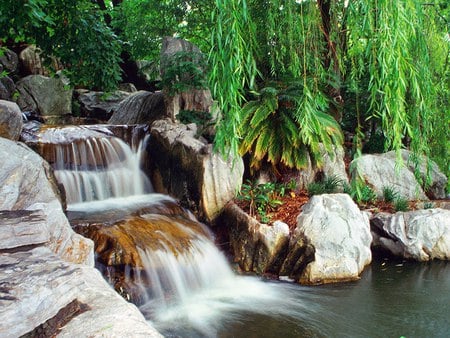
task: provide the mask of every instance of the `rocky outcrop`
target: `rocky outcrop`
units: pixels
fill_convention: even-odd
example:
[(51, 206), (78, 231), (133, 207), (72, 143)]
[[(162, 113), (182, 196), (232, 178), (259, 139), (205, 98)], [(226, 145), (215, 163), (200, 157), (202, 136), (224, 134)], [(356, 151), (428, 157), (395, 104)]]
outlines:
[(259, 223), (256, 219), (249, 216), (234, 203), (228, 203), (216, 222), (220, 226), (226, 227), (229, 234), (230, 249), (235, 261), (243, 271), (261, 273), (278, 274), (283, 261), (286, 256), (289, 242), (289, 228), (287, 224), (277, 221), (272, 225), (263, 224)]
[(371, 220), (371, 228), (374, 239), (373, 246), (376, 248), (380, 248), (388, 251), (394, 255), (409, 259), (424, 261), (435, 259), (450, 260), (450, 210), (438, 209), (428, 209), (405, 212), (399, 212), (395, 214), (379, 213), (373, 216)]
[(57, 77), (51, 78), (40, 75), (30, 75), (17, 82), (17, 90), (19, 94), (17, 102), (20, 108), (24, 111), (36, 111), (50, 123), (61, 121), (65, 115), (70, 115), (72, 112), (72, 89), (68, 89), (62, 79)]
[(407, 167), (398, 165), (395, 158), (395, 153), (390, 152), (385, 154), (367, 154), (356, 159), (351, 163), (355, 170), (351, 173), (353, 179), (359, 177), (364, 181), (376, 192), (379, 199), (383, 198), (383, 187), (389, 187), (393, 188), (398, 192), (400, 196), (409, 200), (426, 200), (428, 199), (419, 183), (417, 181), (412, 171)]
[(281, 271), (281, 275), (286, 275), (303, 284), (318, 284), (352, 280), (358, 279), (365, 266), (371, 262), (371, 255), (370, 246), (372, 239), (370, 232), (369, 219), (367, 215), (359, 210), (357, 206), (347, 194), (325, 194), (318, 196), (313, 196), (309, 202), (303, 206), (302, 211), (297, 220), (297, 226), (290, 240), (289, 251)]
[(0, 100), (0, 137), (6, 138), (12, 140), (18, 140), (20, 136), (22, 129), (23, 125), (22, 114), (20, 109), (15, 102)]
[[(186, 82), (186, 90), (178, 90), (174, 91), (173, 88), (164, 88), (165, 96), (164, 96), (167, 114), (170, 117), (175, 121), (176, 117), (181, 110), (192, 111), (211, 112), (213, 102), (211, 93), (209, 89), (190, 87), (189, 80), (182, 79), (182, 75), (177, 74), (177, 78), (172, 82), (181, 81)], [(206, 80), (206, 72), (202, 67), (200, 62), (203, 58), (202, 54), (198, 47), (185, 40), (169, 37), (164, 37), (162, 45), (160, 67), (161, 71), (161, 75), (164, 80), (167, 70), (177, 61), (173, 61), (177, 54), (182, 53), (186, 53), (190, 62), (192, 62), (199, 70), (198, 74), (203, 73)], [(185, 74), (189, 76), (193, 74)]]
[(242, 158), (230, 158), (226, 160), (219, 154), (212, 151), (212, 144), (208, 144), (205, 140), (197, 139), (195, 129), (190, 129), (185, 125), (173, 123), (169, 120), (158, 120), (151, 125), (151, 136), (149, 144), (149, 155), (152, 160), (152, 181), (156, 192), (167, 193), (182, 201), (186, 207), (194, 211), (201, 220), (213, 221), (229, 200), (234, 198), (241, 185), (244, 168)]
[[(426, 158), (422, 158), (419, 162), (418, 168), (422, 182), (427, 182), (427, 175), (431, 176), (430, 177), (429, 187), (425, 191), (427, 196), (432, 199), (445, 199), (446, 195), (447, 177), (442, 173), (437, 165), (434, 161), (430, 161)], [(404, 163), (409, 170), (414, 173), (415, 169), (415, 165), (412, 160), (412, 153), (407, 150), (401, 150), (401, 156)], [(384, 155), (392, 160), (396, 160), (396, 154), (393, 150), (389, 152)], [(429, 172), (427, 172), (427, 167), (429, 163)]]
[[(80, 115), (84, 117), (94, 118), (100, 120), (108, 120), (114, 112), (118, 110), (121, 102), (131, 95), (129, 92), (121, 91), (116, 91), (109, 93), (90, 91), (80, 89), (75, 91), (75, 97), (78, 103), (79, 103)], [(135, 111), (131, 111), (128, 113), (132, 113)]]
[(109, 124), (144, 124), (142, 123), (150, 124), (154, 121), (165, 117), (166, 115), (164, 102), (164, 98), (162, 92), (158, 92), (154, 93), (145, 91), (139, 91), (129, 96), (121, 102), (116, 110), (108, 121)]
[(58, 189), (50, 167), (42, 158), (22, 143), (17, 143), (0, 137), (0, 158), (4, 159), (0, 168), (0, 210), (13, 211), (23, 210), (32, 211), (40, 210), (39, 221), (46, 226), (46, 231), (49, 235), (49, 240), (44, 244), (63, 259), (72, 262), (93, 265), (94, 261), (93, 252), (93, 242), (75, 233), (70, 226), (62, 208), (62, 204), (58, 197)]
[[(20, 250), (16, 252), (0, 252), (0, 330), (0, 337), (39, 336), (45, 333), (49, 336), (68, 337), (161, 337), (157, 331), (148, 323), (136, 307), (119, 296), (106, 282), (98, 271), (92, 267), (69, 263), (62, 260), (45, 247), (38, 247), (26, 251)], [(74, 309), (73, 303), (77, 304)]]

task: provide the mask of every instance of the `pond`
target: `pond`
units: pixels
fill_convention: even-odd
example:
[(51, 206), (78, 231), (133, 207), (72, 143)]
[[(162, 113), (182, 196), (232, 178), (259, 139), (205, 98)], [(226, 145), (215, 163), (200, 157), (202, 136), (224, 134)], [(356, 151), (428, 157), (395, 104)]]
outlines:
[(193, 296), (190, 304), (184, 304), (157, 315), (157, 319), (152, 319), (153, 324), (167, 337), (318, 337), (448, 337), (450, 332), (450, 263), (438, 261), (419, 263), (393, 260), (379, 257), (363, 272), (361, 280), (356, 282), (318, 286), (302, 286), (287, 282), (261, 281), (255, 277), (236, 277), (234, 281), (230, 281), (229, 290), (205, 290)]

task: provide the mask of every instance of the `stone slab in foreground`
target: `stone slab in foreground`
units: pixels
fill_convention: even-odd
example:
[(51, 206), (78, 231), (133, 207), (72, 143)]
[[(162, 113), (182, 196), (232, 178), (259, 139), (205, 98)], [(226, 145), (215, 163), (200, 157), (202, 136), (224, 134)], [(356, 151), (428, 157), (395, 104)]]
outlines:
[(162, 337), (147, 321), (135, 306), (127, 302), (116, 293), (107, 283), (96, 269), (83, 265), (69, 263), (61, 260), (46, 247), (38, 247), (28, 251), (8, 252), (0, 252), (0, 337), (16, 337), (29, 333), (42, 324), (56, 316), (59, 311), (75, 300), (84, 305), (87, 310), (77, 315), (61, 328), (57, 337)]

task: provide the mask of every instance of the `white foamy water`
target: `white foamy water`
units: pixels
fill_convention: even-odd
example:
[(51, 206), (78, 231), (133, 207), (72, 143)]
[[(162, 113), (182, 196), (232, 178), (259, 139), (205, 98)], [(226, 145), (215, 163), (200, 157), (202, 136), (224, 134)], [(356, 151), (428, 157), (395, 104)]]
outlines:
[(54, 144), (55, 172), (56, 179), (64, 185), (68, 204), (107, 199), (114, 197), (121, 197), (144, 194), (153, 191), (150, 181), (140, 168), (142, 152), (147, 139), (143, 140), (134, 152), (125, 142), (117, 138), (104, 136), (104, 137), (86, 139), (82, 142), (74, 142), (70, 144)]

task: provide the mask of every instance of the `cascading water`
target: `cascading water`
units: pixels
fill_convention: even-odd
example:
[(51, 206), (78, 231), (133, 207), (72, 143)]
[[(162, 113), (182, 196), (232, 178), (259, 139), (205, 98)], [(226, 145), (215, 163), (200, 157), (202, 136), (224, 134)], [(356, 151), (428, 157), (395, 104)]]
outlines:
[(286, 283), (265, 281), (249, 276), (238, 276), (233, 273), (225, 257), (214, 245), (210, 232), (179, 207), (171, 197), (152, 193), (151, 184), (139, 168), (145, 140), (142, 138), (131, 147), (113, 136), (109, 126), (88, 126), (90, 127), (44, 128), (38, 134), (38, 150), (54, 166), (58, 180), (64, 184), (68, 201), (68, 216), (74, 226), (82, 233), (94, 239), (100, 268), (116, 289), (130, 288), (122, 294), (138, 303), (141, 310), (159, 331), (170, 337), (318, 337), (427, 336), (446, 337), (450, 329), (448, 321), (448, 305), (450, 301), (450, 264), (445, 262), (424, 266), (386, 261), (372, 263), (359, 282), (310, 288)]
[[(82, 127), (72, 127), (68, 128), (48, 128), (42, 133), (40, 143), (46, 158), (51, 160), (57, 180), (64, 185), (68, 204), (101, 200), (116, 197), (124, 197), (152, 192), (150, 181), (140, 168), (140, 163), (143, 147), (147, 140), (142, 140), (137, 149), (133, 150), (122, 140), (107, 133), (102, 133)], [(75, 140), (73, 135), (80, 137)]]

